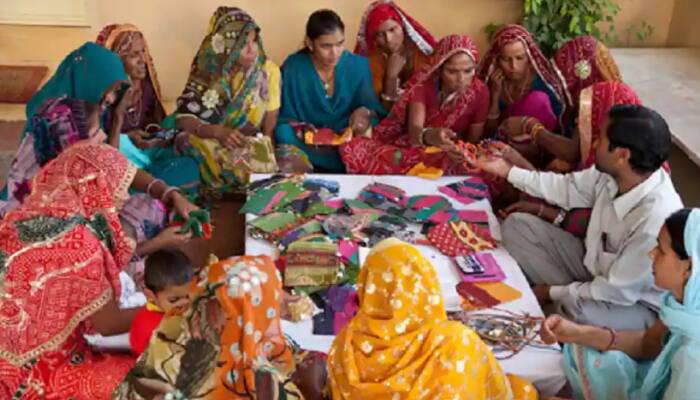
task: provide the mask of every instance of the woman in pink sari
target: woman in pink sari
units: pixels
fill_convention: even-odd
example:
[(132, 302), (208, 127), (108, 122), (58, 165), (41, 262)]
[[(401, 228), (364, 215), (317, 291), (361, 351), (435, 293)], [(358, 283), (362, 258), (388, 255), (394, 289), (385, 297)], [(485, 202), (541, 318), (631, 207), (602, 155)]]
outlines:
[(458, 140), (476, 142), (482, 137), (489, 100), (488, 90), (482, 81), (475, 76), (478, 51), (468, 36), (452, 35), (440, 40), (427, 64), (407, 83), (406, 88), (400, 99), (393, 107), (388, 117), (375, 127), (370, 137), (357, 137), (341, 147), (340, 152), (348, 173), (361, 174), (406, 174), (419, 164), (439, 169), (446, 175), (460, 175), (468, 173), (465, 164), (450, 156), (450, 152), (457, 151)]
[(535, 117), (549, 130), (556, 130), (558, 117), (562, 109), (562, 90), (549, 63), (535, 42), (531, 34), (521, 25), (507, 25), (496, 33), (491, 46), (485, 55), (479, 67), (478, 77), (490, 87), (491, 99), (486, 132), (494, 132), (500, 123), (508, 117), (521, 116)]

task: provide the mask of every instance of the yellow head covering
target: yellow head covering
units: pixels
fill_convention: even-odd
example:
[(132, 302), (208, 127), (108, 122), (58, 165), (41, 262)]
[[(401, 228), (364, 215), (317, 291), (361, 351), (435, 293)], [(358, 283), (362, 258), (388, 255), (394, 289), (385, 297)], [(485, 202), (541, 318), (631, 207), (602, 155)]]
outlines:
[(362, 268), (358, 281), (360, 308), (358, 313), (336, 338), (328, 358), (328, 364), (333, 399), (506, 399), (512, 396), (509, 383), (489, 348), (471, 330), (460, 323), (447, 320), (437, 276), (432, 266), (416, 248), (396, 239), (388, 239), (375, 246)]

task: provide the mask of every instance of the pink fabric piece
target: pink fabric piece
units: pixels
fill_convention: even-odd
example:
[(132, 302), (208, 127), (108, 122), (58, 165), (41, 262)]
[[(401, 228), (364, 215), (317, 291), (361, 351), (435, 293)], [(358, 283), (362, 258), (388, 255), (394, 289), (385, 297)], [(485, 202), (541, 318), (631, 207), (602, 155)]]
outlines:
[(472, 255), (482, 266), (484, 270), (483, 274), (473, 275), (469, 275), (463, 272), (461, 268), (457, 265), (458, 272), (464, 282), (499, 282), (505, 280), (505, 275), (500, 266), (493, 255), (489, 253), (477, 253)]
[(557, 117), (552, 108), (550, 100), (546, 93), (538, 90), (534, 90), (517, 102), (510, 105), (503, 113), (503, 117), (532, 117), (537, 119), (545, 126), (547, 130), (552, 131), (557, 128)]
[(334, 316), (333, 325), (334, 334), (338, 334), (352, 319), (355, 315), (359, 309), (359, 301), (357, 292), (354, 291), (347, 296), (344, 304), (342, 310), (336, 312)]
[(281, 192), (278, 192), (272, 197), (270, 201), (260, 213), (261, 215), (265, 215), (266, 214), (271, 213), (275, 206), (285, 197), (287, 193), (283, 191), (279, 191)]

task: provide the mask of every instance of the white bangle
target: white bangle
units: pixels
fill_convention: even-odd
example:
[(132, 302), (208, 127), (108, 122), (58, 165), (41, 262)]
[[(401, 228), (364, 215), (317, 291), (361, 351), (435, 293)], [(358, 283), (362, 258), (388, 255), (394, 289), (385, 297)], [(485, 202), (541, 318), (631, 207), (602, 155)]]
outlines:
[(147, 185), (146, 192), (147, 195), (152, 197), (150, 192), (153, 186), (154, 185), (158, 182), (164, 183), (165, 182), (160, 179), (155, 178)]
[(174, 191), (180, 192), (180, 189), (177, 187), (171, 186), (167, 188), (163, 193), (160, 200), (164, 203), (166, 203), (166, 199), (169, 193), (173, 192)]

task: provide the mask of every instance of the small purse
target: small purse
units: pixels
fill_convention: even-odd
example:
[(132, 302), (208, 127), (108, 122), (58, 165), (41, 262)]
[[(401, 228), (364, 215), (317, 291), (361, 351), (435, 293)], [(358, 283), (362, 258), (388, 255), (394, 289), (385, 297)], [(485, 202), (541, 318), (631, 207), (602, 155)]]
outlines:
[(337, 283), (340, 266), (340, 260), (337, 254), (338, 250), (337, 244), (328, 242), (298, 241), (289, 245), (286, 255), (286, 264), (284, 274), (284, 284), (288, 287), (303, 286), (307, 287), (312, 286), (327, 286)]

